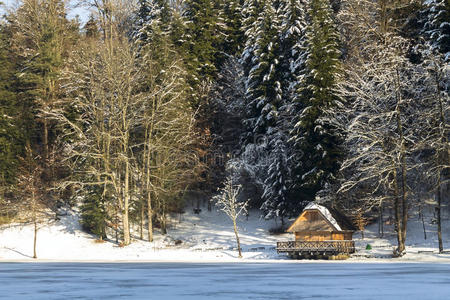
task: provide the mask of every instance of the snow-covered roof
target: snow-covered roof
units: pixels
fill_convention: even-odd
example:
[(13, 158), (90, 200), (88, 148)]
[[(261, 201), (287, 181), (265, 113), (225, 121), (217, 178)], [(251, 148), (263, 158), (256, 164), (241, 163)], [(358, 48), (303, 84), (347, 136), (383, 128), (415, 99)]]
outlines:
[(313, 202), (310, 202), (305, 208), (304, 210), (319, 210), (322, 214), (338, 231), (342, 231), (341, 227), (339, 225), (328, 209), (325, 207), (317, 204)]

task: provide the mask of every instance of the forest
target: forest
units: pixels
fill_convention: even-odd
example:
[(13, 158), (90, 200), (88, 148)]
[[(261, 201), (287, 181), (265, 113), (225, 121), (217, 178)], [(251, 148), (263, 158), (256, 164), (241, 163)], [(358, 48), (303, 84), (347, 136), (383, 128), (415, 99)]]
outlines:
[(37, 224), (58, 216), (60, 207), (80, 207), (82, 227), (102, 239), (112, 239), (124, 246), (131, 244), (130, 228), (137, 228), (141, 239), (153, 241), (155, 229), (165, 235), (170, 214), (183, 211), (191, 198), (211, 209), (218, 194), (235, 186), (240, 192), (238, 201), (260, 210), (263, 218), (280, 220), (282, 228), (311, 201), (324, 203), (345, 213), (361, 231), (368, 223), (392, 216), (398, 243), (395, 255), (404, 255), (408, 218), (414, 212), (420, 213), (426, 207), (434, 207), (439, 241), (439, 250), (443, 251), (441, 216), (445, 210), (448, 214), (450, 165), (449, 133), (450, 49), (450, 0), (81, 0), (77, 2), (91, 11), (87, 21), (67, 17), (72, 4), (62, 0), (22, 0), (13, 8), (9, 7), (0, 22), (0, 224), (21, 221)]

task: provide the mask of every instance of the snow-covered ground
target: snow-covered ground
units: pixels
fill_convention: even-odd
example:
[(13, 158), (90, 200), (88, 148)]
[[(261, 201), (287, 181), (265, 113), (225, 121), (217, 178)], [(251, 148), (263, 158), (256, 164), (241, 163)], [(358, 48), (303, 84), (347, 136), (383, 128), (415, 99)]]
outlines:
[[(395, 259), (395, 261), (401, 260), (404, 261), (433, 261), (450, 262), (450, 220), (446, 219), (442, 221), (443, 239), (445, 254), (438, 254), (437, 224), (432, 224), (432, 216), (425, 217), (425, 224), (426, 240), (424, 232), (422, 220), (417, 216), (410, 216), (407, 229), (406, 250), (406, 255), (400, 259)], [(364, 233), (365, 237), (363, 240), (361, 237), (361, 233), (357, 231), (354, 235), (355, 244), (358, 250), (353, 256), (353, 260), (364, 258), (388, 258), (392, 257), (393, 250), (397, 244), (397, 239), (393, 225), (384, 225), (384, 235), (381, 239), (378, 232), (378, 222), (367, 227)], [(372, 248), (372, 250), (365, 250), (368, 243)]]
[[(70, 211), (58, 221), (40, 228), (37, 241), (37, 253), (39, 260), (60, 261), (140, 261), (181, 262), (226, 262), (241, 261), (237, 256), (234, 232), (230, 221), (223, 213), (216, 211), (209, 212), (204, 209), (200, 214), (193, 214), (190, 208), (185, 214), (172, 216), (168, 235), (163, 236), (156, 232), (154, 243), (139, 240), (137, 232), (132, 233), (135, 238), (130, 246), (120, 248), (113, 240), (97, 244), (95, 237), (82, 231), (78, 221), (78, 213)], [(365, 232), (365, 239), (361, 240), (359, 231), (354, 234), (358, 252), (347, 262), (371, 261), (425, 261), (450, 262), (450, 254), (437, 254), (436, 225), (426, 224), (428, 238), (424, 241), (422, 225), (417, 218), (411, 218), (408, 229), (407, 246), (407, 255), (400, 259), (390, 259), (396, 242), (392, 226), (386, 226), (384, 238), (378, 238), (377, 224), (370, 225)], [(261, 220), (257, 211), (252, 211), (247, 219), (243, 216), (239, 222), (241, 243), (243, 250), (244, 261), (269, 261), (292, 262), (286, 255), (276, 253), (275, 246), (277, 241), (286, 241), (294, 239), (291, 234), (271, 235), (268, 230), (276, 226), (276, 222)], [(0, 227), (0, 261), (32, 261), (33, 226), (13, 224)], [(444, 230), (445, 249), (450, 248), (450, 226), (450, 221), (444, 221)], [(372, 250), (365, 250), (367, 244), (372, 245)]]

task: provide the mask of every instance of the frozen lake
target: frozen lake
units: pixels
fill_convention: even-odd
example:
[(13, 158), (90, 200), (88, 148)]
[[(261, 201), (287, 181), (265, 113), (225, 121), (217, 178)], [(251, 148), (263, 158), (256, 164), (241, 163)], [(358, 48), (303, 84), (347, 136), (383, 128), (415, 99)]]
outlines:
[(100, 263), (0, 263), (0, 298), (9, 299), (109, 299), (127, 298), (142, 299), (288, 299), (409, 299), (450, 299), (450, 264), (367, 264), (345, 263), (314, 263), (206, 264), (176, 263), (120, 263), (116, 264)]

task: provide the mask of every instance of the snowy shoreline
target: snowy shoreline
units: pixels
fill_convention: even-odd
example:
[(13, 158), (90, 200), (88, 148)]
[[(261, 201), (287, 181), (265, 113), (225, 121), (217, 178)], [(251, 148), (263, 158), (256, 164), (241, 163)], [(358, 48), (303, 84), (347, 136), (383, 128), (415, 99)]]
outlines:
[(129, 260), (114, 259), (108, 260), (86, 260), (66, 259), (62, 260), (56, 259), (4, 259), (0, 258), (0, 264), (5, 263), (28, 263), (32, 264), (47, 263), (95, 264), (220, 264), (302, 264), (450, 264), (450, 255), (438, 258), (433, 258), (421, 257), (420, 259), (414, 258), (408, 258), (408, 256), (401, 258), (392, 258), (388, 259), (384, 258), (374, 258), (358, 259), (352, 258), (345, 260), (310, 260), (278, 259), (226, 259), (222, 260), (206, 259), (182, 260), (166, 260), (162, 259), (146, 260), (133, 259)]
[[(188, 212), (173, 217), (168, 235), (164, 236), (158, 233), (155, 236), (155, 241), (151, 243), (139, 240), (137, 232), (133, 232), (134, 241), (128, 247), (120, 247), (111, 239), (102, 243), (96, 242), (95, 237), (83, 231), (78, 221), (79, 215), (77, 211), (70, 211), (58, 221), (42, 227), (38, 233), (37, 251), (38, 259), (32, 259), (33, 229), (31, 225), (13, 224), (0, 226), (0, 263), (24, 262), (37, 263), (55, 263), (59, 262), (78, 263), (184, 263), (206, 264), (215, 263), (224, 264), (243, 263), (247, 264), (260, 263), (380, 263), (450, 263), (450, 253), (438, 254), (434, 228), (432, 224), (427, 224), (427, 239), (425, 240), (422, 231), (422, 224), (414, 219), (410, 219), (407, 244), (407, 254), (400, 258), (392, 258), (392, 251), (395, 246), (395, 235), (392, 227), (386, 226), (384, 238), (379, 238), (377, 232), (377, 224), (369, 225), (365, 232), (365, 239), (361, 239), (360, 234), (355, 232), (354, 238), (357, 251), (350, 259), (343, 261), (311, 260), (292, 260), (284, 254), (278, 254), (275, 249), (276, 241), (287, 241), (293, 238), (290, 234), (271, 235), (268, 230), (276, 226), (275, 222), (261, 219), (257, 211), (251, 212), (249, 218), (244, 217), (238, 221), (243, 251), (243, 259), (237, 257), (233, 228), (226, 216), (217, 211), (203, 212), (199, 215)], [(444, 235), (445, 249), (450, 248), (448, 231)], [(373, 250), (365, 250), (368, 243)], [(181, 241), (181, 245), (176, 244)]]

